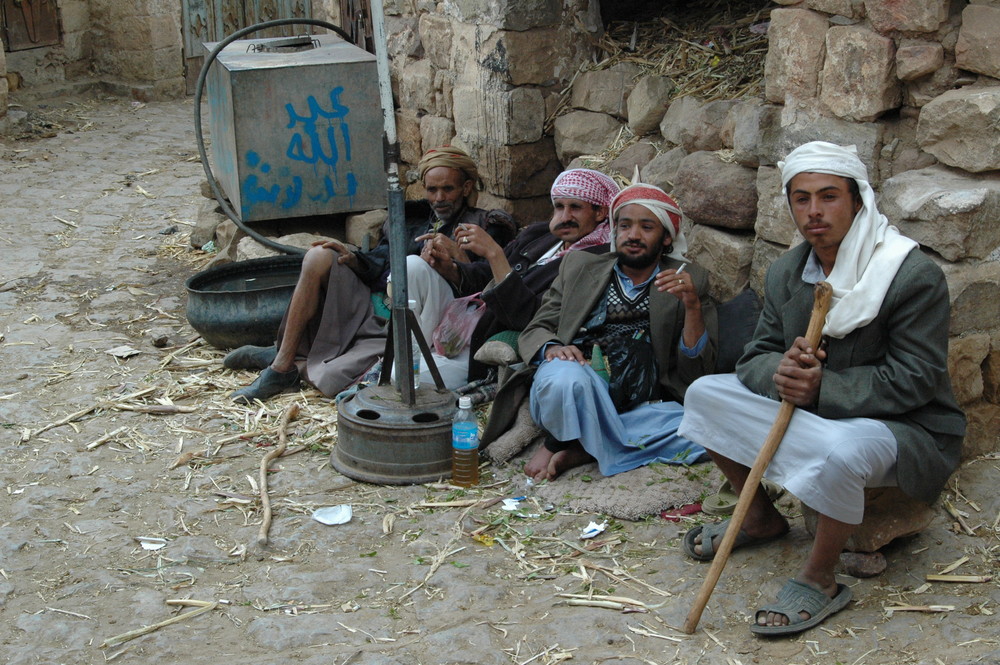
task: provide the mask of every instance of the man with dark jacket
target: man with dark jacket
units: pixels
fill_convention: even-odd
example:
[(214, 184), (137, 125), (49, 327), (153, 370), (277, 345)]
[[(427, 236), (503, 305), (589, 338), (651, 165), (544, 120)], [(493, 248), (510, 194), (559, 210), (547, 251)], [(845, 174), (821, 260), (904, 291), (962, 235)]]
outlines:
[[(756, 611), (751, 631), (765, 635), (790, 635), (813, 627), (850, 603), (851, 589), (836, 580), (834, 570), (844, 546), (864, 515), (864, 488), (895, 487), (918, 501), (932, 502), (958, 464), (966, 420), (954, 398), (947, 369), (949, 308), (948, 288), (941, 269), (920, 251), (916, 242), (901, 235), (877, 209), (865, 166), (854, 149), (817, 141), (798, 147), (779, 165), (792, 217), (805, 241), (772, 263), (766, 278), (764, 308), (754, 336), (733, 374), (704, 377), (689, 386), (680, 433), (705, 446), (736, 492), (740, 493), (783, 399), (798, 407), (765, 474), (818, 513), (815, 537), (807, 559), (796, 576), (778, 593), (778, 601)], [(759, 485), (733, 547), (757, 544), (786, 534), (790, 525)], [(833, 303), (823, 329), (824, 343), (812, 349), (804, 338), (813, 302), (813, 284), (826, 280), (833, 288)], [(712, 559), (730, 522), (693, 527), (683, 539), (684, 552), (698, 560)]]
[[(370, 297), (372, 292), (384, 288), (389, 266), (389, 239), (384, 234), (379, 246), (368, 252), (354, 252), (336, 240), (319, 241), (306, 253), (299, 279), (280, 327), (275, 347), (246, 346), (229, 353), (222, 363), (229, 369), (262, 369), (256, 382), (233, 393), (234, 401), (263, 400), (297, 385), (301, 377), (328, 396), (336, 395), (368, 370), (385, 350), (385, 328), (375, 318)], [(468, 261), (475, 258), (445, 242), (459, 226), (483, 228), (484, 232), (497, 233), (502, 244), (513, 236), (513, 221), (505, 212), (476, 209), (479, 179), (477, 168), (466, 153), (456, 148), (445, 146), (427, 151), (418, 166), (426, 192), (426, 202), (409, 202), (406, 208), (407, 254), (428, 253), (427, 245), (448, 246), (453, 255)], [(424, 321), (435, 314), (429, 310), (421, 318), (421, 328), (432, 330), (437, 321)], [(435, 312), (444, 306), (438, 303)]]
[(455, 358), (434, 355), (437, 366), (454, 367), (470, 380), (484, 378), (489, 368), (471, 358), (475, 351), (492, 335), (506, 330), (521, 331), (530, 321), (559, 270), (563, 257), (578, 250), (597, 255), (608, 251), (609, 231), (609, 205), (619, 189), (615, 182), (603, 173), (588, 169), (571, 169), (560, 174), (553, 183), (550, 193), (554, 212), (550, 220), (530, 224), (504, 249), (481, 228), (471, 225), (461, 225), (456, 232), (457, 245), (468, 252), (484, 259), (479, 262), (452, 262), (452, 271), (443, 271), (465, 293), (481, 292), (486, 308), (473, 333), (469, 347)]
[[(530, 389), (531, 418), (549, 434), (544, 445), (536, 451), (525, 467), (525, 474), (537, 481), (552, 480), (571, 467), (596, 459), (602, 473), (609, 476), (656, 461), (691, 464), (704, 455), (704, 449), (677, 435), (685, 389), (695, 379), (713, 370), (716, 352), (716, 315), (707, 295), (708, 273), (682, 257), (686, 247), (681, 227), (682, 214), (675, 201), (660, 188), (636, 182), (619, 193), (612, 202), (613, 237), (612, 254), (595, 256), (579, 253), (567, 257), (537, 313), (518, 339), (519, 353), (527, 365), (507, 380), (498, 394), (483, 441), (489, 443), (508, 427), (520, 402)], [(633, 392), (627, 383), (613, 383), (629, 393), (623, 400), (591, 365), (595, 346), (611, 360), (610, 377), (641, 376), (646, 390)], [(635, 374), (624, 369), (634, 361)]]

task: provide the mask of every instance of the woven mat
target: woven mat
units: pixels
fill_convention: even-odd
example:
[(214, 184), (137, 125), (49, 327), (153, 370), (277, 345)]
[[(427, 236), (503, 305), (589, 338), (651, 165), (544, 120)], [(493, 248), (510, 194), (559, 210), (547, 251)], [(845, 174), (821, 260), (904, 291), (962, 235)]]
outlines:
[[(641, 520), (667, 509), (699, 502), (704, 496), (714, 493), (722, 483), (722, 474), (714, 464), (707, 462), (688, 467), (656, 463), (610, 477), (602, 476), (595, 463), (589, 463), (566, 472), (553, 481), (543, 483), (535, 488), (536, 495), (561, 510), (597, 513), (620, 519)], [(541, 442), (535, 442), (509, 461), (507, 471), (516, 477)]]
[[(640, 520), (668, 509), (699, 502), (706, 496), (715, 493), (723, 482), (723, 476), (713, 463), (705, 462), (688, 467), (656, 463), (610, 477), (602, 476), (595, 462), (569, 470), (553, 481), (544, 483), (535, 489), (536, 495), (561, 509), (579, 512), (593, 512), (621, 519)], [(485, 456), (498, 466), (506, 467), (511, 476), (523, 478), (522, 469), (542, 441), (543, 431), (532, 421), (526, 400), (520, 405), (513, 427), (484, 449)]]

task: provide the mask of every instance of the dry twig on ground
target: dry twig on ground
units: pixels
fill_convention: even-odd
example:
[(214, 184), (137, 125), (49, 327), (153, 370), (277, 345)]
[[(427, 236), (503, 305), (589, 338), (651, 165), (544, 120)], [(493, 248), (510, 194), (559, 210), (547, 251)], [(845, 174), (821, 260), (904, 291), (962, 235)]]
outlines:
[(268, 534), (272, 519), (272, 513), (268, 490), (267, 472), (270, 462), (284, 454), (287, 446), (287, 427), (290, 421), (298, 415), (300, 408), (299, 403), (293, 403), (285, 409), (278, 427), (279, 433), (279, 444), (264, 456), (261, 461), (259, 473), (260, 495), (262, 507), (263, 517), (258, 536), (258, 545), (263, 546), (268, 545)]

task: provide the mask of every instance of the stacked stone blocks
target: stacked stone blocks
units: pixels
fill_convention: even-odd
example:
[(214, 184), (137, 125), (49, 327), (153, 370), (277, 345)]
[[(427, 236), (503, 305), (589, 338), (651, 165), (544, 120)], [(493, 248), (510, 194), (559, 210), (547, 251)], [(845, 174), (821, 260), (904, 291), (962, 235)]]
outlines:
[[(994, 295), (1000, 282), (1000, 179), (1000, 23), (1000, 3), (985, 2), (964, 6), (944, 0), (781, 0), (771, 13), (763, 99), (705, 101), (676, 95), (672, 82), (627, 63), (585, 72), (587, 49), (575, 48), (569, 8), (560, 13), (556, 2), (448, 0), (424, 4), (419, 17), (400, 15), (400, 21), (416, 20), (419, 44), (403, 39), (408, 51), (395, 54), (402, 110), (413, 146), (406, 154), (413, 159), (449, 132), (481, 162), (488, 192), (484, 200), (514, 211), (524, 222), (546, 211), (545, 190), (560, 168), (592, 163), (587, 159), (618, 143), (628, 145), (604, 170), (627, 179), (638, 165), (644, 180), (673, 191), (686, 211), (692, 258), (713, 272), (713, 295), (726, 300), (748, 284), (760, 292), (767, 266), (800, 239), (791, 222), (776, 165), (795, 146), (816, 139), (856, 145), (879, 195), (881, 209), (941, 264), (949, 281), (953, 306), (950, 367), (957, 392), (971, 419), (968, 452), (999, 449), (996, 424), (1000, 423), (1000, 305)], [(557, 90), (578, 69), (565, 108), (553, 108)]]

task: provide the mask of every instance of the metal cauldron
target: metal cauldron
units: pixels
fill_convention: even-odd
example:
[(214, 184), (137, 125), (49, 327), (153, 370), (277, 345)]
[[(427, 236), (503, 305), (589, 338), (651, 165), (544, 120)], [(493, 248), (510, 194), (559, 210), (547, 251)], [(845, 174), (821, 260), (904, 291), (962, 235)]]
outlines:
[(192, 276), (186, 282), (188, 297), (186, 312), (189, 323), (210, 345), (223, 349), (234, 348), (247, 344), (268, 345), (275, 343), (276, 334), (301, 270), (303, 255), (283, 255), (237, 262), (207, 269)]
[(450, 391), (440, 391), (431, 386), (421, 386), (416, 389), (416, 403), (413, 407), (403, 403), (398, 391), (390, 385), (378, 385), (365, 388), (338, 403), (338, 441), (331, 455), (331, 464), (338, 472), (352, 479), (379, 484), (416, 484), (451, 477), (451, 424), (456, 408), (456, 396)]

